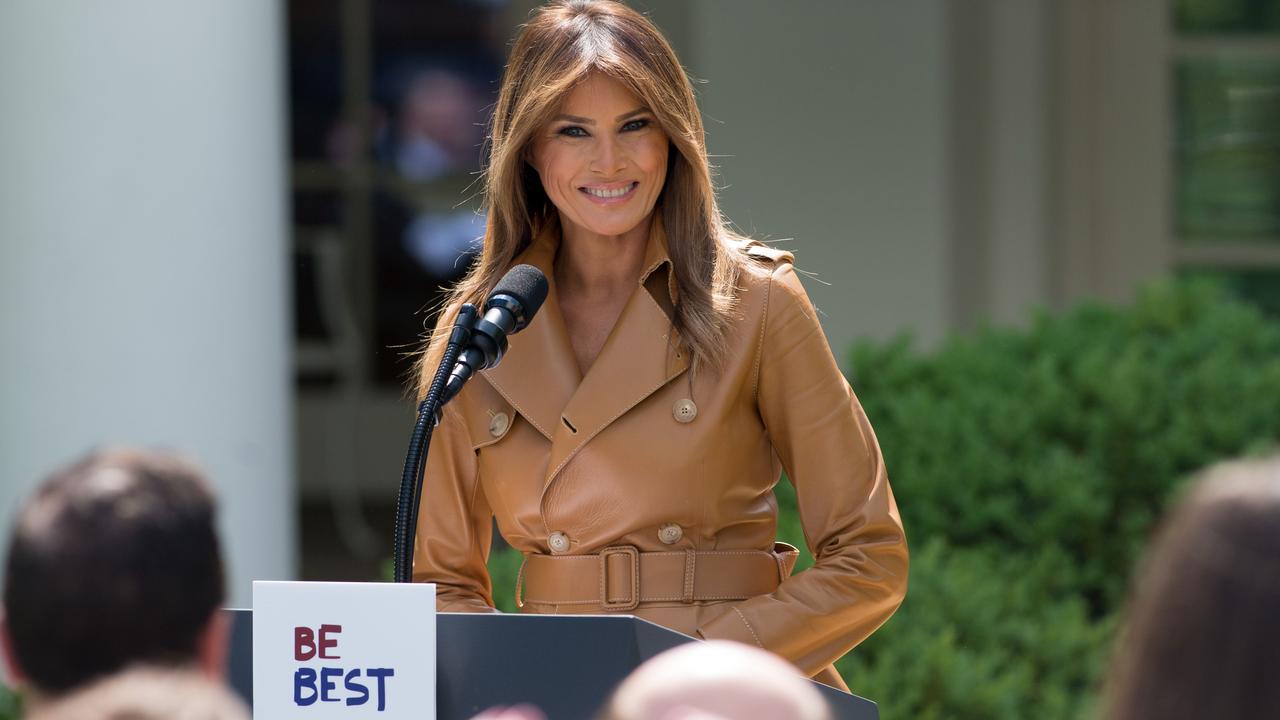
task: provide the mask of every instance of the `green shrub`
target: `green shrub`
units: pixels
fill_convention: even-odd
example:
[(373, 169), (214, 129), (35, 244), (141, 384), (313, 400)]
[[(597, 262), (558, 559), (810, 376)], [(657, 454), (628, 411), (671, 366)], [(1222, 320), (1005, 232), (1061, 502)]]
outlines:
[(839, 663), (839, 669), (856, 693), (878, 701), (882, 718), (993, 720), (1024, 718), (1061, 719), (1081, 717), (1080, 689), (1092, 686), (1097, 677), (1112, 623), (1093, 621), (1085, 604), (1060, 569), (1071, 561), (1062, 549), (1050, 546), (1038, 552), (1006, 552), (993, 547), (955, 549), (937, 537), (913, 544), (912, 586), (904, 606), (882, 629)]
[(911, 589), (900, 613), (839, 665), (854, 689), (881, 702), (886, 718), (1082, 717), (1088, 714), (1115, 619), (1138, 554), (1172, 494), (1191, 473), (1220, 459), (1269, 448), (1280, 439), (1280, 326), (1248, 306), (1229, 300), (1214, 285), (1162, 283), (1148, 288), (1129, 309), (1085, 305), (1062, 316), (1041, 315), (1025, 331), (985, 329), (927, 354), (915, 353), (907, 343), (861, 344), (853, 352), (853, 383), (878, 433), (913, 550)]
[(1063, 571), (1076, 575), (1096, 610), (1112, 606), (1124, 589), (1136, 553), (1178, 481), (1213, 461), (1268, 446), (1280, 437), (1280, 327), (1250, 307), (1226, 300), (1214, 285), (1159, 284), (1146, 290), (1132, 308), (1119, 310), (1087, 305), (1062, 317), (1041, 315), (1028, 331), (988, 330), (952, 341), (931, 356), (914, 355), (906, 344), (861, 345), (853, 352), (853, 381), (878, 432), (910, 538), (945, 537), (952, 546), (999, 545), (1036, 549), (1050, 543), (1063, 546), (1075, 562)]
[(514, 598), (514, 591), (519, 570), (522, 563), (522, 554), (504, 543), (500, 548), (496, 542), (494, 550), (491, 554), (488, 566), (493, 584), (494, 599), (496, 607), (503, 612), (518, 612)]
[(21, 716), (20, 702), (17, 695), (0, 682), (0, 720), (18, 720)]

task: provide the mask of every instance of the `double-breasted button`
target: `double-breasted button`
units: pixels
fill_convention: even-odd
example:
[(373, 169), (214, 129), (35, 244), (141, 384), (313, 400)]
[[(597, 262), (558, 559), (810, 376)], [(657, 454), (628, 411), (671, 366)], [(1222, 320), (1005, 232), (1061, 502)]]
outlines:
[(567, 535), (562, 532), (552, 532), (549, 537), (548, 542), (549, 546), (553, 553), (562, 553), (567, 552), (570, 548), (570, 541)]
[(680, 541), (683, 536), (683, 531), (680, 525), (673, 523), (662, 525), (658, 532), (658, 536), (661, 542), (668, 545), (674, 544)]
[(691, 422), (696, 418), (698, 410), (696, 405), (692, 399), (685, 398), (677, 401), (673, 407), (673, 415), (675, 420), (681, 423), (687, 423)]
[(489, 429), (491, 436), (498, 438), (502, 437), (508, 429), (510, 425), (510, 418), (505, 412), (499, 412), (492, 417), (489, 425)]

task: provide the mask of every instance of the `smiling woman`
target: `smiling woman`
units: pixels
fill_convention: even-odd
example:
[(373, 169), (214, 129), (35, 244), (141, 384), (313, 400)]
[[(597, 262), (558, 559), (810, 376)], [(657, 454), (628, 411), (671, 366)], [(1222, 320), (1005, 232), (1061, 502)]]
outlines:
[[(646, 18), (616, 1), (571, 0), (537, 10), (514, 44), (490, 127), (486, 193), (489, 222), (481, 258), (454, 291), (421, 361), (420, 395), (433, 373), (454, 318), (465, 301), (479, 304), (509, 267), (522, 262), (540, 268), (552, 282), (540, 314), (511, 342), (502, 365), (483, 372), (447, 406), (431, 440), (420, 507), (414, 580), (435, 583), (442, 611), (494, 611), (487, 566), (492, 521), (525, 559), (516, 601), (524, 613), (630, 613), (690, 635), (741, 641), (771, 650), (823, 682), (845, 688), (831, 664), (885, 622), (904, 597), (908, 562), (905, 539), (876, 438), (861, 406), (840, 372), (788, 255), (734, 234), (720, 216), (706, 154), (703, 126), (689, 81), (666, 40)], [(797, 549), (776, 541), (777, 503), (773, 490), (784, 468), (793, 484), (814, 566), (792, 577)]]
[(588, 372), (633, 290), (652, 222), (653, 210), (664, 185), (667, 168), (669, 139), (653, 119), (653, 113), (618, 80), (595, 70), (569, 93), (561, 105), (561, 110), (532, 144), (531, 162), (550, 200), (559, 211), (563, 250), (554, 272), (566, 325), (577, 330), (569, 335), (582, 374)]
[(631, 232), (635, 238), (629, 244), (639, 245), (647, 234), (652, 212), (666, 179), (669, 139), (653, 121), (652, 112), (620, 82), (603, 73), (593, 72), (567, 95), (558, 114), (532, 145), (532, 162), (551, 201), (561, 210), (562, 230), (566, 236), (590, 235), (619, 238)]

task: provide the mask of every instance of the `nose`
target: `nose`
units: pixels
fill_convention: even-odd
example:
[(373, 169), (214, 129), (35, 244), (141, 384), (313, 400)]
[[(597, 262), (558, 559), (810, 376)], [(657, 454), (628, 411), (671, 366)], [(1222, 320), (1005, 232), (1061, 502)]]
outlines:
[(596, 142), (591, 162), (591, 169), (598, 174), (608, 177), (615, 175), (626, 167), (626, 159), (624, 151), (616, 137), (607, 134)]

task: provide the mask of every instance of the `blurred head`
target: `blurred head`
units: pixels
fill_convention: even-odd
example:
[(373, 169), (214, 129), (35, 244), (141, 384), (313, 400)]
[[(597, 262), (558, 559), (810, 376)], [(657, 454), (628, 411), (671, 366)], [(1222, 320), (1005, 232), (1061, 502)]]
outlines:
[(5, 654), (19, 681), (44, 695), (57, 695), (137, 663), (173, 666), (193, 665), (220, 675), (225, 647), (225, 625), (216, 611), (223, 598), (222, 563), (216, 535), (214, 498), (200, 472), (175, 456), (117, 449), (93, 454), (49, 476), (19, 512), (4, 569), (4, 622), (0, 628)]
[(457, 74), (442, 70), (427, 70), (414, 77), (405, 94), (399, 120), (399, 131), (402, 142), (409, 138), (424, 137), (441, 144), (456, 155), (471, 154), (470, 160), (474, 164), (477, 138), (477, 110), (480, 103), (467, 80)]
[(815, 686), (787, 662), (761, 649), (729, 641), (691, 642), (660, 654), (642, 665), (618, 687), (600, 717), (604, 720), (751, 720), (758, 718), (788, 718), (794, 720), (825, 720), (831, 717), (827, 704)]
[[(536, 10), (514, 43), (490, 123), (485, 181), (487, 222), (483, 253), (448, 301), (438, 327), (449, 328), (462, 302), (480, 303), (544, 224), (564, 221), (610, 236), (630, 230), (657, 210), (665, 227), (678, 293), (673, 322), (696, 362), (717, 366), (723, 359), (723, 336), (732, 312), (737, 276), (747, 264), (738, 237), (726, 228), (717, 207), (705, 145), (704, 129), (691, 84), (671, 46), (647, 18), (615, 0), (558, 0)], [(427, 384), (448, 332), (436, 333), (419, 367)], [(608, 195), (637, 183), (632, 196), (593, 203), (588, 190)]]
[(1108, 688), (1108, 718), (1270, 718), (1280, 706), (1280, 684), (1275, 683), (1274, 668), (1280, 664), (1280, 483), (1280, 459), (1265, 461), (1235, 462), (1210, 469), (1170, 517), (1154, 545), (1136, 589)]
[(415, 181), (429, 181), (458, 170), (471, 171), (478, 157), (478, 149), (481, 138), (477, 120), (481, 102), (466, 79), (456, 74), (443, 70), (428, 70), (414, 76), (403, 97), (396, 126), (396, 138), (394, 148), (396, 169), (404, 176)]

